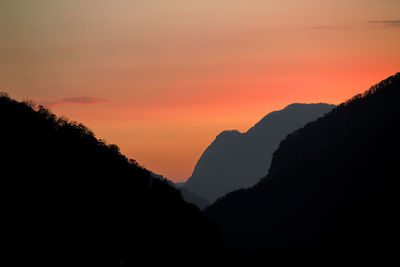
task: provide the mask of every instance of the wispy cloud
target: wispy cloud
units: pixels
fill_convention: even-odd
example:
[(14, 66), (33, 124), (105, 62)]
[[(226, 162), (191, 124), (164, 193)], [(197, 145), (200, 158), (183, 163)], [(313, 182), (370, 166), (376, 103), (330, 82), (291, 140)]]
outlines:
[(400, 29), (400, 20), (370, 20), (365, 22), (365, 23), (370, 24), (378, 24), (387, 27), (399, 27)]
[(109, 100), (105, 99), (96, 98), (85, 96), (81, 96), (83, 97), (73, 97), (60, 99), (54, 100), (46, 100), (38, 101), (37, 103), (38, 105), (42, 105), (50, 107), (59, 105), (72, 104), (93, 104), (110, 102)]
[(311, 30), (334, 30), (339, 29), (337, 30), (344, 29), (356, 29), (363, 25), (372, 25), (390, 28), (400, 28), (400, 19), (398, 20), (371, 20), (365, 21), (358, 23), (347, 24), (339, 25), (320, 25), (310, 26), (302, 28), (300, 29)]
[(349, 29), (353, 27), (354, 26), (350, 24), (346, 24), (332, 25), (326, 24), (328, 25), (317, 25), (309, 26), (301, 28), (301, 29), (306, 30), (322, 30), (320, 31), (327, 30), (336, 30)]
[(315, 30), (323, 30), (332, 29), (335, 27), (331, 25), (320, 25), (318, 26), (311, 26), (306, 28), (306, 29)]

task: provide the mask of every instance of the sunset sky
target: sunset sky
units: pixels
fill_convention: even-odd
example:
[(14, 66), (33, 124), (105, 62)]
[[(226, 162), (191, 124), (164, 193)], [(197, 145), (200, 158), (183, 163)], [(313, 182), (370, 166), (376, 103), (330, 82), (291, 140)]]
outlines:
[(55, 113), (83, 123), (95, 132), (98, 137), (120, 146), (122, 152), (150, 170), (176, 181), (183, 181), (190, 177), (197, 159), (220, 131), (232, 129), (245, 131), (271, 111), (280, 109), (293, 102), (324, 102), (337, 104), (361, 92), (388, 76), (400, 71), (400, 0), (174, 0), (0, 0), (0, 90), (19, 100), (29, 99), (48, 106)]

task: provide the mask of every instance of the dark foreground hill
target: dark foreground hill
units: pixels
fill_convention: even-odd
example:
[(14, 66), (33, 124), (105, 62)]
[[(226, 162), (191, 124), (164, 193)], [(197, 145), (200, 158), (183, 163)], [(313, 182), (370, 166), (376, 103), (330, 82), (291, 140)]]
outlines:
[(279, 144), (288, 134), (332, 110), (336, 106), (325, 104), (291, 104), (282, 110), (273, 112), (267, 115), (253, 127), (245, 133), (241, 133), (237, 131), (225, 131), (218, 135), (213, 143), (206, 149), (197, 163), (192, 175), (184, 185), (184, 187), (212, 203), (218, 198), (230, 192), (238, 189), (245, 188), (255, 185), (260, 179), (266, 175), (271, 161), (273, 152), (277, 149)]
[(197, 257), (210, 255), (215, 249), (215, 230), (197, 208), (183, 201), (178, 190), (158, 179), (151, 178), (149, 172), (141, 167), (133, 160), (129, 160), (120, 153), (117, 146), (109, 145), (95, 138), (94, 134), (83, 125), (57, 117), (44, 108), (33, 109), (29, 105), (15, 101), (3, 94), (0, 98), (0, 168), (2, 199), (2, 240), (6, 247), (3, 251), (3, 255), (8, 255), (16, 262), (28, 261), (32, 266), (37, 263), (58, 266), (65, 264), (71, 266), (82, 265), (111, 265), (122, 259), (131, 264), (144, 259), (150, 264), (153, 260), (176, 261), (169, 256), (178, 253), (183, 255)]
[(399, 200), (399, 187), (400, 137), (399, 133), (400, 113), (400, 72), (373, 87), (362, 95), (358, 95), (334, 109), (323, 117), (290, 134), (280, 145), (274, 155), (268, 175), (255, 186), (249, 189), (239, 190), (229, 194), (206, 209), (206, 213), (220, 228), (224, 248), (237, 254), (257, 256), (265, 262), (291, 259), (296, 263), (300, 258), (309, 263), (313, 261), (322, 266), (335, 262), (344, 265), (351, 263), (375, 264), (383, 266), (396, 258), (398, 222), (397, 215)]

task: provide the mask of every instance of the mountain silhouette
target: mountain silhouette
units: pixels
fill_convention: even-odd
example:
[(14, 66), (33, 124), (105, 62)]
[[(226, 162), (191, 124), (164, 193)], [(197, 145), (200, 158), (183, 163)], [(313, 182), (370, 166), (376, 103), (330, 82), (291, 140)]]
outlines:
[(323, 117), (292, 133), (282, 141), (274, 154), (268, 175), (252, 188), (235, 191), (218, 200), (204, 212), (219, 226), (223, 246), (226, 250), (235, 254), (259, 255), (263, 261), (282, 260), (292, 259), (298, 263), (300, 258), (309, 263), (313, 260), (323, 267), (328, 263), (389, 265), (390, 261), (398, 257), (393, 246), (397, 239), (398, 220), (396, 214), (399, 202), (398, 186), (400, 154), (399, 124), (400, 112), (400, 72), (375, 85), (363, 94), (358, 95), (334, 109)]
[(225, 131), (218, 135), (215, 140), (204, 152), (198, 161), (191, 176), (183, 186), (187, 189), (211, 202), (231, 191), (252, 186), (265, 176), (270, 165), (272, 154), (278, 147), (280, 141), (286, 137), (286, 135), (323, 115), (333, 109), (335, 105), (321, 104), (291, 104), (282, 110), (273, 112), (267, 115), (253, 127), (245, 133), (241, 133), (235, 130), (231, 131)]
[(179, 183), (175, 183), (163, 176), (150, 171), (151, 174), (153, 178), (156, 178), (164, 181), (168, 183), (172, 186), (178, 189), (181, 193), (183, 200), (187, 202), (188, 203), (196, 205), (200, 210), (204, 210), (204, 209), (211, 204), (208, 201), (201, 197), (195, 194), (186, 188), (185, 188), (181, 185), (185, 184), (180, 182)]
[(82, 124), (57, 117), (43, 107), (34, 108), (29, 104), (12, 100), (5, 94), (0, 94), (0, 136), (1, 140), (0, 161), (2, 200), (2, 242), (6, 245), (2, 252), (21, 264), (22, 259), (30, 263), (73, 266), (79, 265), (90, 266), (115, 266), (122, 261), (125, 266), (136, 264), (136, 261), (145, 259), (149, 265), (153, 260), (176, 261), (169, 256), (178, 252), (189, 257), (194, 257), (210, 255), (215, 252), (217, 236), (215, 228), (201, 213), (196, 207), (183, 201), (179, 191), (164, 181), (152, 178), (150, 172), (141, 167), (133, 160), (129, 160), (119, 152), (119, 148), (97, 139), (91, 131)]

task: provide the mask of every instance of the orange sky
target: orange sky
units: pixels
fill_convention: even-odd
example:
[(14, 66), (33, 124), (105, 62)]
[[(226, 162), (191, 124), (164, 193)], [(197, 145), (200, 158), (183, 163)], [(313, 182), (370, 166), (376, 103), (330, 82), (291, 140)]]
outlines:
[(245, 131), (272, 110), (280, 109), (293, 102), (326, 102), (336, 104), (367, 89), (373, 84), (400, 70), (400, 0), (202, 0), (148, 0), (144, 1), (122, 0), (61, 0), (1, 0), (0, 5), (0, 91), (5, 91), (18, 100), (29, 99), (50, 105), (55, 113), (84, 123), (100, 137), (120, 146), (123, 153), (135, 159), (145, 167), (176, 181), (186, 180), (190, 175), (198, 158), (219, 132), (230, 128)]

